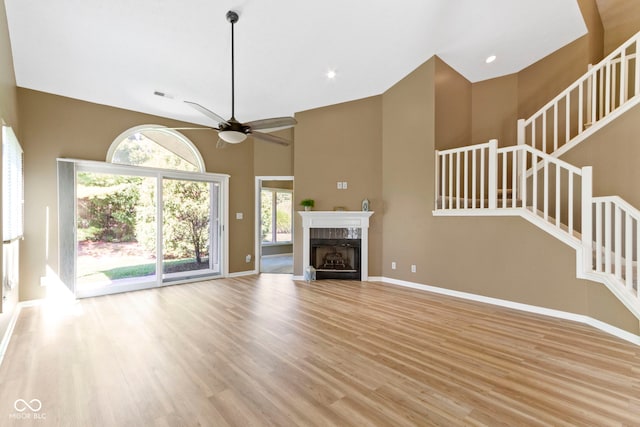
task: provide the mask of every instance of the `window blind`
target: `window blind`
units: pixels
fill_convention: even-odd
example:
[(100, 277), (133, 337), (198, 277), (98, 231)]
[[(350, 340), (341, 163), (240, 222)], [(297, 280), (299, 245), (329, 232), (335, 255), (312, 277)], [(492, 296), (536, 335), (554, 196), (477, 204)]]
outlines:
[(23, 209), (24, 182), (23, 175), (23, 151), (11, 127), (7, 126), (2, 126), (2, 186), (3, 242), (7, 243), (22, 237), (24, 220)]

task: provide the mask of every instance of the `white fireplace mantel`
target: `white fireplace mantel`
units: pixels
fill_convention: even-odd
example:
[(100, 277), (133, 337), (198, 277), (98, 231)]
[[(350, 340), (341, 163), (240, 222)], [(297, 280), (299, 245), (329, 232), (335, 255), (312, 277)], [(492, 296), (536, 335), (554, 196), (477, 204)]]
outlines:
[(303, 221), (303, 269), (310, 264), (310, 228), (361, 228), (361, 280), (364, 281), (368, 280), (368, 237), (369, 219), (374, 212), (366, 211), (299, 211)]

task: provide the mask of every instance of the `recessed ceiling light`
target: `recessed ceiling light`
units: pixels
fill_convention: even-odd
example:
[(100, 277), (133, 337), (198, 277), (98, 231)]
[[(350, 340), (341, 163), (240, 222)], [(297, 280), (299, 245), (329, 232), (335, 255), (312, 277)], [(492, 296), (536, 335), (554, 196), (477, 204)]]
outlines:
[(328, 79), (334, 79), (336, 76), (336, 71), (332, 69), (327, 72), (326, 75)]
[(488, 65), (489, 64), (495, 61), (497, 57), (495, 56), (497, 55), (492, 55), (488, 57), (487, 57), (485, 61)]

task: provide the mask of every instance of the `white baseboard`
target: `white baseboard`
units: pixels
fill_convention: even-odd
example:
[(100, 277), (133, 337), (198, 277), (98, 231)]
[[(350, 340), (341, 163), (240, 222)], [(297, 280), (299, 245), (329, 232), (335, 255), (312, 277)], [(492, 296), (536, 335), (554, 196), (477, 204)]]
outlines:
[(231, 278), (247, 276), (259, 274), (257, 272), (257, 270), (252, 270), (250, 271), (245, 271), (230, 273), (226, 276), (230, 278)]
[(586, 324), (636, 345), (640, 345), (640, 336), (633, 334), (629, 332), (588, 316), (542, 307), (500, 299), (459, 291), (427, 285), (385, 277), (370, 277), (368, 281), (375, 282), (379, 282), (421, 290), (484, 303), (547, 316)]

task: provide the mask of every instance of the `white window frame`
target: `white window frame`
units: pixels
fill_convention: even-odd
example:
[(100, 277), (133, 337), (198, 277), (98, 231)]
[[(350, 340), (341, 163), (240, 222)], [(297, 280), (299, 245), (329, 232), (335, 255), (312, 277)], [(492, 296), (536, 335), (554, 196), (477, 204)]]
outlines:
[(8, 243), (22, 238), (24, 234), (24, 154), (21, 146), (12, 128), (3, 124), (2, 127), (2, 163), (3, 167), (2, 174), (2, 216), (3, 220), (2, 229), (2, 237), (3, 243)]

